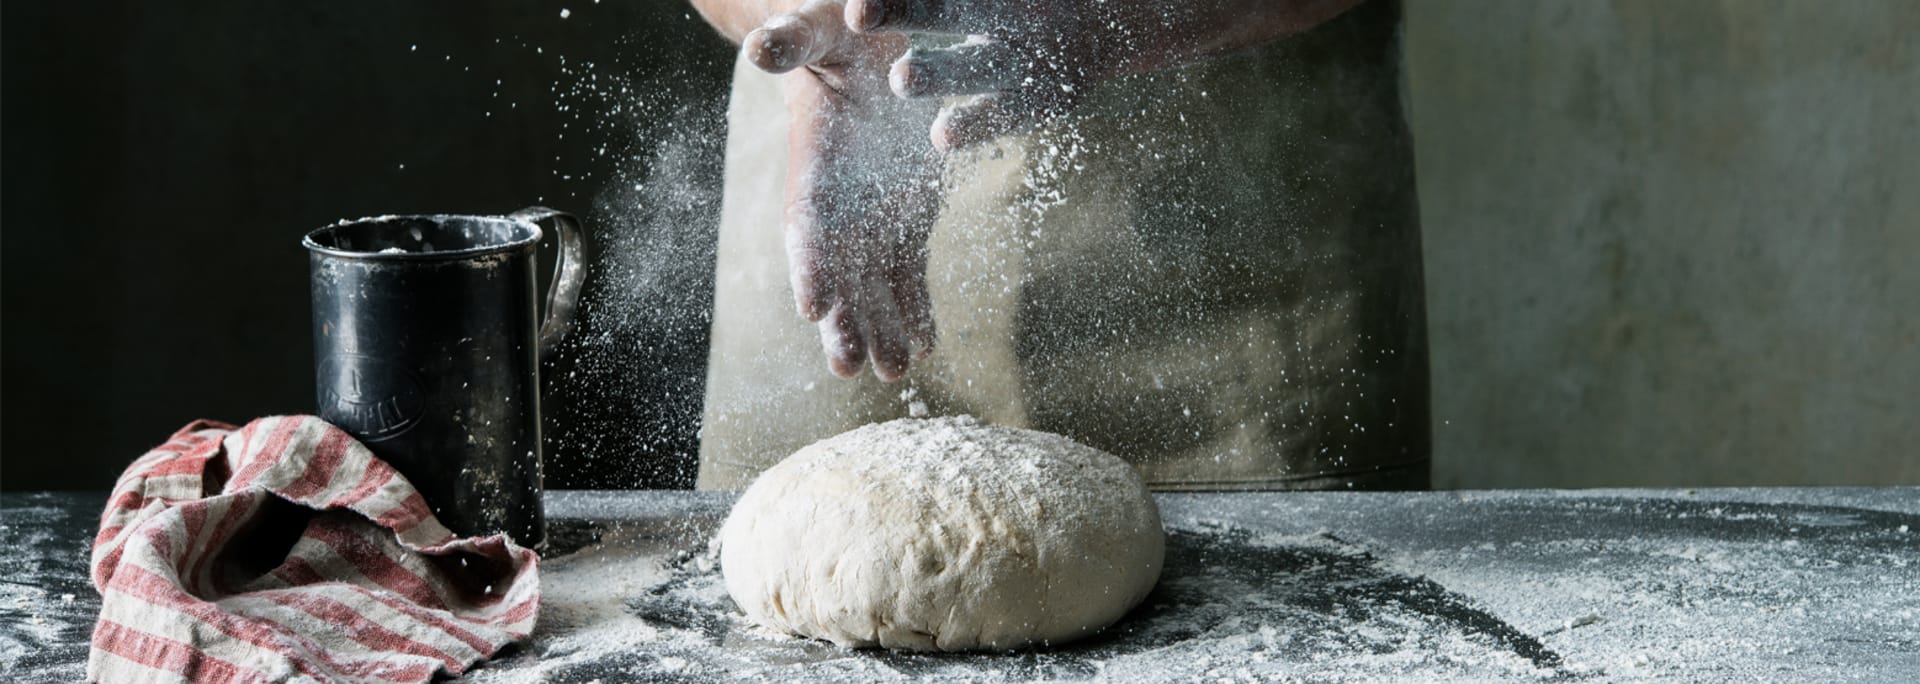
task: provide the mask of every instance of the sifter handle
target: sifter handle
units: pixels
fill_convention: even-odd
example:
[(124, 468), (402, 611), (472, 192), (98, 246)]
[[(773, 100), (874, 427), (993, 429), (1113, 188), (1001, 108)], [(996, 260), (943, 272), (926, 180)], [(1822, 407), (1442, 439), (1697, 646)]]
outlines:
[(539, 331), (538, 354), (543, 365), (552, 362), (561, 342), (573, 328), (575, 311), (585, 278), (589, 244), (577, 218), (571, 214), (540, 206), (532, 206), (512, 213), (508, 218), (533, 223), (549, 218), (558, 229), (558, 247), (554, 275), (548, 293), (545, 316)]

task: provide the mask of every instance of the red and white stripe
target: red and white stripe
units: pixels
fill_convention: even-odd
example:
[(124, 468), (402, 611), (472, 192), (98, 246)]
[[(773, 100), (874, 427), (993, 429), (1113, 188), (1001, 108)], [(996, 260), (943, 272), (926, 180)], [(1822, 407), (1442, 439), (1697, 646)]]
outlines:
[(350, 436), (315, 416), (262, 418), (240, 427), (198, 420), (134, 462), (120, 479), (102, 516), (92, 555), (92, 579), (104, 598), (89, 658), (89, 679), (102, 682), (263, 682), (298, 681), (427, 682), (440, 672), (456, 675), (530, 633), (538, 611), (537, 555), (502, 536), (458, 539), (435, 519), (415, 488)]

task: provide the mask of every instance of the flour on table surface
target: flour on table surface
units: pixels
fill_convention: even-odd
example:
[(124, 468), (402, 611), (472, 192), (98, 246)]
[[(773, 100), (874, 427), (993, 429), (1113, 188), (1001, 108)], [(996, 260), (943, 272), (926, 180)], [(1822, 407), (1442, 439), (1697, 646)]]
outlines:
[[(1416, 572), (1477, 600), (1564, 657), (1571, 672), (1604, 674), (1609, 680), (1662, 680), (1684, 673), (1689, 678), (1752, 681), (1777, 680), (1822, 681), (1858, 679), (1860, 671), (1920, 671), (1920, 571), (1911, 558), (1919, 539), (1900, 529), (1917, 516), (1864, 509), (1609, 498), (1573, 505), (1539, 505), (1523, 527), (1483, 535), (1487, 540), (1448, 549), (1428, 549), (1397, 555), (1390, 566)], [(1630, 525), (1633, 535), (1609, 534)], [(1857, 637), (1864, 631), (1875, 635), (1865, 642)]]
[(1340, 680), (1416, 679), (1430, 681), (1552, 677), (1559, 673), (1554, 656), (1437, 584), (1384, 571), (1371, 552), (1328, 535), (1277, 537), (1213, 523), (1169, 529), (1167, 572), (1145, 603), (1103, 634), (1064, 647), (1002, 654), (915, 654), (843, 649), (827, 643), (785, 636), (752, 626), (733, 608), (702, 538), (715, 520), (671, 530), (642, 523), (615, 523), (600, 531), (601, 542), (580, 552), (543, 563), (543, 616), (531, 645), (470, 675), (472, 681), (615, 682), (642, 672), (699, 679), (899, 681), (933, 679), (980, 681), (1076, 680), (1163, 681), (1270, 679), (1279, 676)]
[(87, 571), (92, 535), (65, 535), (60, 530), (92, 530), (92, 518), (75, 519), (74, 512), (52, 504), (50, 494), (7, 493), (6, 513), (0, 519), (0, 571), (0, 641), (0, 681), (83, 681), (92, 624), (100, 609), (100, 597), (91, 586)]
[[(1166, 571), (1155, 595), (1103, 636), (1062, 648), (1001, 655), (911, 656), (841, 648), (754, 630), (734, 610), (703, 553), (732, 499), (709, 492), (549, 492), (553, 548), (541, 567), (544, 608), (533, 638), (470, 674), (468, 680), (491, 682), (1042, 680), (1175, 681), (1873, 681), (1910, 682), (1920, 667), (1920, 488), (1690, 491), (1164, 494), (1157, 497), (1170, 532)], [(0, 540), (12, 553), (0, 557), (0, 681), (81, 681), (99, 597), (88, 584), (86, 554), (103, 497), (12, 493), (0, 499)]]
[(530, 646), (473, 674), (476, 681), (883, 681), (932, 680), (984, 681), (1675, 681), (1907, 681), (1920, 667), (1920, 512), (1905, 504), (1881, 510), (1794, 499), (1794, 493), (1727, 491), (1689, 494), (1517, 492), (1390, 494), (1177, 494), (1158, 497), (1169, 535), (1163, 580), (1146, 602), (1102, 635), (1061, 647), (995, 655), (915, 655), (843, 648), (754, 629), (734, 610), (704, 553), (728, 501), (716, 495), (652, 493), (641, 499), (605, 494), (605, 506), (575, 507), (571, 515), (617, 521), (596, 524), (597, 545), (542, 563), (547, 610)]

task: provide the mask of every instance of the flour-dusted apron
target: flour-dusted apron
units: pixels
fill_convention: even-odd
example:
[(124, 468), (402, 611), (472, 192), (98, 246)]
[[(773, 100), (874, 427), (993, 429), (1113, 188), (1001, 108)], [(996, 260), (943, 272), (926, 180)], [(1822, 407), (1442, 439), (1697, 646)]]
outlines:
[(781, 225), (786, 116), (778, 79), (739, 62), (731, 104), (714, 320), (701, 449), (700, 488), (737, 489), (800, 446), (862, 425), (910, 415), (972, 414), (992, 422), (1061, 433), (1129, 459), (1159, 489), (1422, 488), (1428, 484), (1428, 364), (1412, 152), (1401, 104), (1398, 3), (1369, 1), (1306, 34), (1178, 71), (1130, 78), (1095, 89), (1073, 120), (952, 159), (954, 189), (932, 234), (929, 272), (939, 336), (938, 351), (897, 384), (837, 378), (828, 371), (815, 326), (797, 316), (788, 284)]

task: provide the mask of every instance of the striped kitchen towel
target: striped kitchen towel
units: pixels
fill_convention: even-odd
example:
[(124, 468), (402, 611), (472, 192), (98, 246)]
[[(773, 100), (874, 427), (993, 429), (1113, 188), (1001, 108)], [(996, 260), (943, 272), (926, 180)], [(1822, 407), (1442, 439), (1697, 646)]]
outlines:
[(93, 635), (87, 675), (97, 682), (251, 682), (290, 681), (426, 682), (440, 672), (456, 675), (531, 632), (539, 604), (536, 554), (500, 536), (458, 539), (437, 521), (413, 486), (346, 433), (314, 416), (265, 417), (239, 428), (207, 420), (192, 423), (134, 462), (121, 477), (104, 512), (92, 552), (92, 579), (104, 599)]

